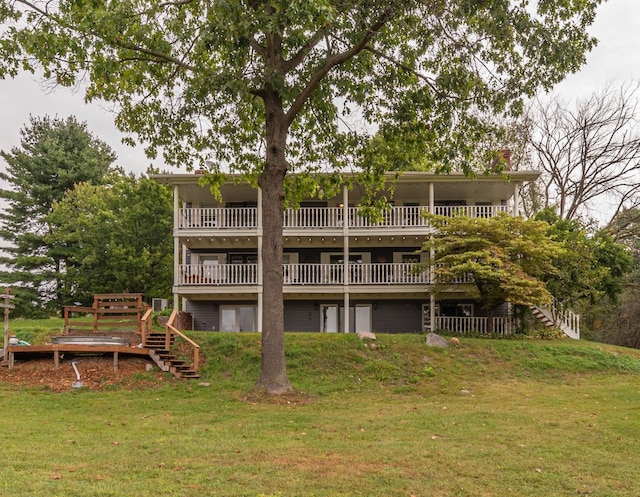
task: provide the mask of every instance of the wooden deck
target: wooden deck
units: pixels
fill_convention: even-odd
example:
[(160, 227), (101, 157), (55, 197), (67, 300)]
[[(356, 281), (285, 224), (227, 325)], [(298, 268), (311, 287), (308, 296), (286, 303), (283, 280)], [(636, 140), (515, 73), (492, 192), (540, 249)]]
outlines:
[(13, 345), (8, 347), (8, 365), (9, 369), (14, 367), (16, 356), (49, 355), (53, 356), (54, 365), (57, 370), (59, 363), (62, 354), (67, 353), (75, 355), (92, 354), (113, 354), (114, 371), (117, 371), (119, 355), (126, 355), (149, 356), (150, 349), (120, 345), (92, 345), (70, 344), (47, 344), (45, 345), (33, 345), (25, 346)]

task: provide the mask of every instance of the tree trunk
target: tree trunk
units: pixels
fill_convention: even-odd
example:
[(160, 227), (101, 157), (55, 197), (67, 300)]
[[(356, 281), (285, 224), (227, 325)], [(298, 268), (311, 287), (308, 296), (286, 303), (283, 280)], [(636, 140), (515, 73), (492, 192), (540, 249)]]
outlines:
[(488, 307), (487, 310), (487, 334), (489, 335), (493, 333), (494, 329), (494, 307)]
[(262, 217), (263, 239), (262, 261), (263, 275), (263, 306), (261, 371), (256, 387), (265, 390), (271, 394), (281, 394), (292, 390), (286, 370), (284, 336), (283, 271), (282, 272), (284, 183), (287, 167), (285, 152), (287, 136), (287, 128), (282, 110), (282, 101), (276, 96), (272, 95), (265, 99), (267, 136), (266, 159), (265, 167), (259, 178), (258, 183), (262, 190)]

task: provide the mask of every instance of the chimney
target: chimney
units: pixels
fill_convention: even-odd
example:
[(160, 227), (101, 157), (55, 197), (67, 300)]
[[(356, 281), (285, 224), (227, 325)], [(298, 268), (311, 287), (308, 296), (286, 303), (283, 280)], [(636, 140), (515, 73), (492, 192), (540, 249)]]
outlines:
[(503, 149), (501, 150), (500, 151), (500, 155), (504, 161), (505, 165), (505, 170), (510, 171), (511, 169), (511, 163), (512, 151), (509, 149)]

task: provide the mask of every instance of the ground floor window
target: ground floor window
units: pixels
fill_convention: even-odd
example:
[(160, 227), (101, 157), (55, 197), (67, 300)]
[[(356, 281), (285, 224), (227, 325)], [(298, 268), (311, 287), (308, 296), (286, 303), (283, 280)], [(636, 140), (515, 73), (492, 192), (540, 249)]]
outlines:
[[(320, 306), (321, 326), (321, 332), (336, 333), (341, 331), (345, 331), (345, 318), (344, 307), (337, 304), (324, 304)], [(349, 307), (349, 332), (368, 332), (372, 331), (371, 304), (357, 304)]]
[(237, 305), (233, 306), (220, 306), (220, 330), (224, 332), (255, 331), (258, 329), (257, 324), (257, 307), (253, 305)]
[(441, 303), (440, 306), (441, 315), (448, 317), (473, 317), (474, 313), (473, 304), (469, 303)]
[[(422, 303), (422, 332), (429, 332), (433, 331), (433, 328), (436, 323), (432, 323), (431, 316), (431, 303)], [(435, 317), (439, 316), (440, 312), (439, 304), (435, 304)]]

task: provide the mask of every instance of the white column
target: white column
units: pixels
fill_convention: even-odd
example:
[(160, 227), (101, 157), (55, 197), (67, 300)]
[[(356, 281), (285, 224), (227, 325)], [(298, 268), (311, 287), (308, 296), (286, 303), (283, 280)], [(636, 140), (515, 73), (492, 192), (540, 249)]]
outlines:
[[(436, 315), (435, 308), (436, 310), (435, 297), (433, 290), (430, 295), (430, 319), (432, 331), (435, 329), (435, 321)], [(434, 186), (434, 182), (429, 182), (429, 212), (434, 213), (435, 211)], [(430, 269), (429, 274), (430, 285), (431, 285), (433, 289), (434, 280), (434, 274), (433, 269)], [(430, 261), (433, 261), (434, 255), (434, 249), (432, 248), (429, 255)]]
[(513, 210), (513, 216), (518, 216), (519, 214), (519, 208), (520, 200), (519, 189), (521, 185), (521, 183), (515, 183), (514, 186), (514, 193), (513, 197), (514, 201)]
[(428, 185), (428, 193), (429, 207), (429, 211), (430, 213), (434, 213), (435, 202), (434, 197), (434, 184), (435, 183), (431, 182)]
[(349, 324), (350, 322), (349, 295), (349, 243), (349, 219), (348, 215), (349, 211), (349, 198), (347, 186), (344, 184), (343, 189), (343, 271), (344, 312), (344, 332), (349, 334), (350, 330)]
[(263, 329), (263, 263), (262, 259), (263, 247), (263, 235), (262, 212), (262, 192), (261, 188), (258, 188), (257, 209), (257, 301), (257, 322), (258, 332), (262, 333)]
[[(179, 189), (177, 185), (174, 187), (173, 198), (173, 209), (174, 213), (173, 226), (174, 239), (173, 262), (173, 283), (175, 289), (179, 282), (180, 246), (180, 241), (178, 233), (179, 221), (179, 209), (180, 205), (179, 200)], [(181, 308), (179, 294), (174, 290), (173, 299), (173, 307), (179, 311)]]

